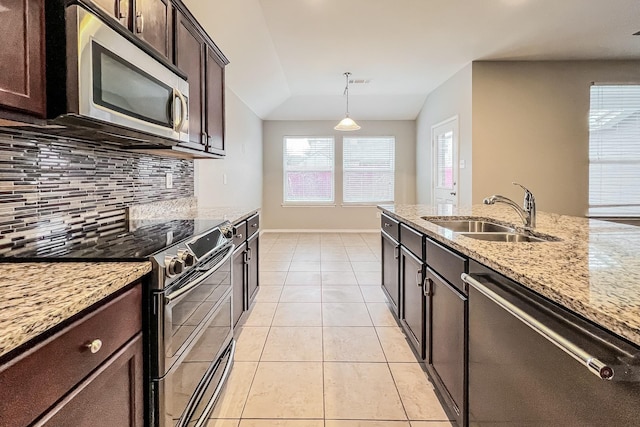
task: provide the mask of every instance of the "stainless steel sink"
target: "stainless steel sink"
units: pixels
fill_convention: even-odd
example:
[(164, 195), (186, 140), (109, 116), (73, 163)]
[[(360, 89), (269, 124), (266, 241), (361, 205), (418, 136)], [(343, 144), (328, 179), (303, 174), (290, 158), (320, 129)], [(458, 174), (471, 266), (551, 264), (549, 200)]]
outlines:
[(525, 234), (515, 233), (503, 233), (460, 233), (460, 235), (476, 239), (481, 240), (496, 242), (507, 242), (511, 243), (526, 242), (542, 242), (559, 241), (555, 238), (547, 238), (534, 236)]
[(428, 217), (424, 217), (422, 218), (437, 225), (457, 233), (470, 233), (509, 232), (514, 233), (514, 228), (483, 220), (433, 220)]

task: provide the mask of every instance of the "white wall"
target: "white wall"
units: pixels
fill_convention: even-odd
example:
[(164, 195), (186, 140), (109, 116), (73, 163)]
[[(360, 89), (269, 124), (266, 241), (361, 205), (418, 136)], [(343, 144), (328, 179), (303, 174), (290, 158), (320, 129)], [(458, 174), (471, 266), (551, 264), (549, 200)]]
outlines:
[[(195, 194), (198, 199), (199, 206), (209, 207), (224, 206), (233, 206), (253, 208), (261, 208), (262, 200), (262, 167), (263, 163), (262, 154), (262, 120), (257, 116), (238, 98), (234, 92), (227, 88), (225, 93), (226, 141), (226, 156), (222, 159), (199, 159), (194, 161), (195, 173)], [(223, 183), (223, 174), (226, 174), (227, 184)]]
[[(375, 206), (365, 207), (341, 207), (342, 193), (342, 136), (395, 136), (396, 152), (395, 197), (397, 203), (415, 203), (415, 121), (357, 121), (363, 128), (358, 131), (345, 133), (333, 130), (337, 122), (337, 117), (335, 121), (264, 121), (263, 131), (264, 141), (264, 165), (263, 208), (261, 220), (261, 226), (268, 229), (326, 230), (339, 229), (379, 229), (380, 223)], [(335, 166), (335, 192), (336, 202), (335, 207), (283, 207), (283, 140), (284, 136), (334, 136), (336, 161)]]
[(534, 62), (474, 62), (473, 67), (473, 203), (479, 203), (488, 195), (499, 193), (519, 202), (522, 198), (522, 190), (511, 185), (512, 180), (529, 187), (535, 195), (539, 210), (578, 216), (585, 216), (588, 206), (588, 180), (589, 176), (588, 153), (588, 118), (590, 102), (590, 86), (592, 82), (622, 83), (629, 82), (640, 83), (640, 61), (540, 61)]
[(454, 116), (458, 115), (459, 131), (459, 159), (465, 161), (465, 168), (459, 171), (458, 189), (460, 206), (467, 206), (471, 205), (472, 189), (472, 153), (471, 149), (472, 137), (472, 67), (470, 63), (440, 86), (428, 96), (416, 122), (417, 145), (416, 150), (416, 169), (417, 181), (416, 185), (417, 203), (426, 204), (431, 204), (432, 167), (431, 142), (431, 127)]

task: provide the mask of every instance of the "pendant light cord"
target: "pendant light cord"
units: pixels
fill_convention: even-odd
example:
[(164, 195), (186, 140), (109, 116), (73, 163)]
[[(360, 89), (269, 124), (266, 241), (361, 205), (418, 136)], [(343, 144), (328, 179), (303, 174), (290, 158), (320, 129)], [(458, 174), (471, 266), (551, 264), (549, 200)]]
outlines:
[(347, 100), (346, 101), (346, 117), (349, 117), (349, 77), (351, 73), (349, 72), (345, 72), (346, 84), (345, 90), (344, 92), (346, 95)]

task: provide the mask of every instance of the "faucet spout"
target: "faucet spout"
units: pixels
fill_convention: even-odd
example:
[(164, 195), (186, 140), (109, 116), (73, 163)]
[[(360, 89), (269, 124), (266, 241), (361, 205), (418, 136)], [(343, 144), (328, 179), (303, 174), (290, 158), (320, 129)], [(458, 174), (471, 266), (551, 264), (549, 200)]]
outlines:
[(499, 195), (493, 195), (484, 199), (483, 204), (492, 205), (496, 203), (503, 203), (508, 205), (515, 210), (523, 221), (525, 230), (532, 230), (536, 224), (536, 213), (535, 198), (531, 192), (523, 186), (515, 182), (511, 184), (517, 185), (524, 189), (525, 193), (523, 207), (521, 207), (514, 201), (506, 197)]

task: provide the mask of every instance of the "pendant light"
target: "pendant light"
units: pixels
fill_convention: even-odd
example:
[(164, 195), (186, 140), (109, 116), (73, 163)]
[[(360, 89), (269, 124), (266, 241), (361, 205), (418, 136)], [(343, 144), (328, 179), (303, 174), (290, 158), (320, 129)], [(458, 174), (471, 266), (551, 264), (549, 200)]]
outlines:
[(344, 92), (346, 96), (346, 111), (345, 118), (340, 121), (334, 128), (335, 130), (342, 131), (353, 131), (358, 130), (361, 128), (354, 120), (349, 117), (349, 95), (348, 91), (349, 87), (349, 76), (352, 74), (349, 72), (345, 72), (344, 74), (346, 78), (346, 86)]

